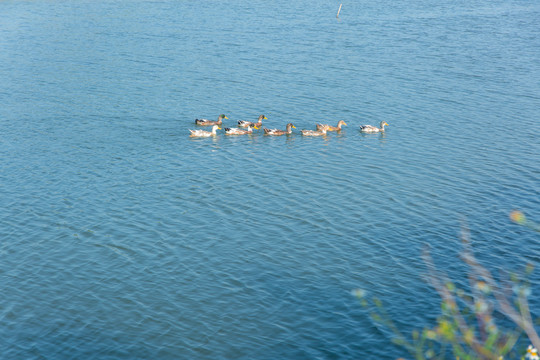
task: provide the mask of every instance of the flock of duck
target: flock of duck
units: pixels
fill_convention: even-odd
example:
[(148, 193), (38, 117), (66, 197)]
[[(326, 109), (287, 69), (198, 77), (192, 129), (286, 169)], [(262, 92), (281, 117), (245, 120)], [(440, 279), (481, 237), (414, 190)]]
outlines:
[[(191, 134), (190, 137), (208, 137), (217, 135), (217, 130), (221, 130), (221, 126), (224, 120), (229, 118), (223, 114), (219, 115), (217, 122), (206, 119), (195, 119), (195, 124), (201, 126), (212, 126), (212, 131), (198, 130), (189, 130)], [(267, 116), (260, 115), (257, 122), (253, 122), (240, 120), (237, 128), (224, 128), (225, 132), (225, 135), (241, 135), (252, 134), (254, 129), (259, 130), (262, 126), (262, 120), (267, 120)], [(301, 130), (301, 134), (304, 136), (323, 136), (329, 131), (341, 131), (342, 126), (347, 126), (346, 121), (340, 120), (335, 127), (327, 124), (316, 124), (316, 130)], [(264, 134), (271, 136), (276, 136), (292, 134), (292, 129), (296, 128), (292, 123), (288, 123), (285, 130), (263, 128)], [(360, 125), (360, 132), (371, 133), (385, 132), (385, 126), (389, 126), (385, 121), (381, 121), (379, 127), (368, 125)]]

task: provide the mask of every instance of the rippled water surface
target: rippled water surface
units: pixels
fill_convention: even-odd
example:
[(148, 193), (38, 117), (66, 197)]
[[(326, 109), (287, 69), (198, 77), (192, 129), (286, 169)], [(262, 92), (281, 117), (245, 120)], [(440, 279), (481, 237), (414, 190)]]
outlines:
[[(380, 331), (350, 292), (358, 287), (381, 299), (405, 332), (432, 323), (438, 313), (438, 297), (422, 278), (427, 269), (419, 257), (424, 246), (429, 243), (437, 265), (458, 279), (465, 279), (458, 236), (461, 221), (468, 222), (477, 256), (492, 269), (517, 269), (527, 261), (538, 264), (539, 235), (510, 223), (508, 213), (516, 207), (538, 220), (540, 216), (540, 4), (526, 1), (388, 1), (343, 3), (339, 20), (335, 17), (340, 2), (306, 1), (18, 1), (0, 1), (0, 241), (0, 346), (3, 359), (370, 359), (393, 359), (407, 354), (389, 344), (388, 334)], [(249, 136), (191, 139), (194, 119), (226, 113), (225, 127), (266, 114), (265, 127), (282, 128), (290, 121), (297, 127), (291, 136), (265, 137), (260, 130)], [(337, 123), (342, 118), (348, 124), (341, 133), (319, 138), (301, 137), (299, 129), (313, 129), (316, 122)], [(359, 124), (377, 124), (383, 120), (389, 123), (386, 134), (360, 134)], [(538, 271), (532, 278), (533, 288), (540, 286)], [(538, 316), (538, 302), (533, 299), (532, 309)]]

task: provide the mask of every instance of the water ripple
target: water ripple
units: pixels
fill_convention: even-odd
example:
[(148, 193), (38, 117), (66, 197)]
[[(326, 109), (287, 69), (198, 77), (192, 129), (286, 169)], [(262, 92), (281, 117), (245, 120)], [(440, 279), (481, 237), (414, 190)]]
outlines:
[[(517, 207), (532, 215), (538, 211), (540, 150), (538, 146), (538, 66), (538, 5), (463, 3), (395, 3), (347, 4), (337, 21), (332, 4), (254, 1), (250, 5), (156, 1), (121, 4), (100, 1), (75, 3), (2, 3), (0, 87), (2, 129), (0, 187), (4, 206), (0, 210), (0, 274), (3, 284), (0, 307), (3, 354), (6, 358), (224, 358), (386, 358), (403, 353), (387, 344), (390, 333), (371, 320), (349, 292), (358, 287), (381, 299), (404, 333), (434, 322), (438, 314), (438, 297), (422, 279), (426, 269), (419, 256), (427, 243), (439, 265), (465, 286), (464, 266), (459, 263), (459, 227), (464, 220), (470, 226), (478, 257), (496, 271), (534, 258), (540, 247), (534, 235), (508, 221), (508, 211)], [(193, 139), (188, 136), (195, 117), (215, 117), (222, 112), (228, 116), (225, 126), (266, 114), (265, 128), (283, 128), (290, 121), (297, 127), (291, 136), (267, 137), (261, 129), (248, 136)], [(301, 137), (299, 129), (313, 129), (318, 122), (336, 123), (340, 118), (348, 122), (343, 131), (318, 138)], [(386, 134), (360, 134), (359, 124), (378, 124), (382, 119), (390, 124)], [(535, 274), (530, 283), (540, 284)]]

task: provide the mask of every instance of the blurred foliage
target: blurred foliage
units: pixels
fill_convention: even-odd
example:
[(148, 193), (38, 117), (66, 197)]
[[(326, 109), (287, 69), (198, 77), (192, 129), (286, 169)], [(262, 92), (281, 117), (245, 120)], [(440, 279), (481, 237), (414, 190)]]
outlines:
[(537, 223), (527, 219), (525, 215), (520, 211), (519, 210), (515, 210), (510, 213), (510, 219), (514, 222), (518, 224), (526, 227), (535, 231), (540, 232), (540, 224)]
[[(393, 332), (392, 341), (407, 350), (413, 358), (418, 360), (451, 358), (460, 360), (487, 359), (522, 359), (539, 360), (536, 348), (540, 348), (540, 339), (534, 327), (527, 299), (531, 294), (529, 277), (533, 270), (533, 264), (527, 264), (520, 274), (503, 274), (499, 277), (504, 280), (496, 280), (488, 269), (479, 263), (472, 251), (469, 230), (463, 227), (461, 237), (464, 248), (460, 258), (469, 266), (468, 280), (469, 284), (467, 289), (460, 288), (445, 274), (437, 269), (428, 249), (423, 252), (422, 258), (428, 269), (425, 280), (437, 291), (441, 299), (441, 314), (433, 327), (413, 331), (409, 339), (402, 333), (384, 307), (381, 301), (376, 298), (368, 299), (364, 290), (359, 289), (352, 291), (365, 309), (375, 309), (370, 313), (373, 320)], [(539, 225), (526, 219), (525, 215), (519, 211), (512, 211), (509, 218), (516, 223), (536, 231), (540, 231)], [(517, 345), (519, 337), (525, 334), (532, 345), (526, 350), (519, 350)]]

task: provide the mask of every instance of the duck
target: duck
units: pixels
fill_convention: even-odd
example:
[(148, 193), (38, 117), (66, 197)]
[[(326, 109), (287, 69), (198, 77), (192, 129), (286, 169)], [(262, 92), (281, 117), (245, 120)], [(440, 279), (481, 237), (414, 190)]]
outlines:
[(318, 130), (301, 130), (302, 135), (305, 136), (319, 136), (326, 135), (329, 125), (321, 125), (320, 129)]
[[(225, 135), (241, 135), (252, 134), (253, 132), (253, 130), (250, 125), (248, 125), (247, 130), (236, 128), (225, 128)], [(253, 128), (258, 130), (259, 128), (255, 125)]]
[(197, 125), (206, 126), (221, 125), (223, 119), (227, 119), (229, 118), (225, 115), (223, 114), (219, 115), (219, 116), (217, 121), (213, 121), (206, 119), (195, 119), (195, 122)]
[(334, 128), (334, 126), (330, 126), (327, 124), (317, 124), (317, 130), (323, 129), (322, 128), (323, 125), (329, 126), (328, 127), (327, 131), (341, 131), (341, 127), (344, 125), (345, 126), (347, 126), (346, 122), (344, 120), (340, 120)]
[(286, 130), (272, 129), (270, 129), (264, 128), (265, 135), (269, 135), (278, 136), (287, 134), (287, 135), (292, 133), (292, 128), (296, 128), (292, 123), (288, 123), (286, 127)]
[(385, 126), (389, 126), (389, 124), (384, 121), (381, 121), (380, 123), (380, 127), (378, 128), (374, 126), (370, 125), (360, 125), (360, 131), (363, 132), (373, 133), (376, 132), (384, 132), (385, 130)]
[(191, 134), (190, 137), (206, 137), (215, 136), (216, 134), (216, 130), (221, 130), (221, 128), (217, 125), (213, 125), (212, 127), (212, 131), (198, 130), (189, 130)]
[(250, 126), (254, 127), (256, 125), (259, 127), (263, 126), (262, 125), (262, 120), (268, 118), (264, 115), (260, 115), (258, 119), (258, 122), (253, 122), (241, 120), (238, 121), (238, 126), (241, 127), (246, 127)]

